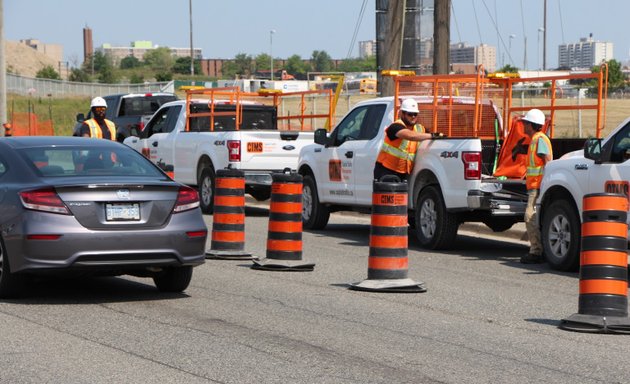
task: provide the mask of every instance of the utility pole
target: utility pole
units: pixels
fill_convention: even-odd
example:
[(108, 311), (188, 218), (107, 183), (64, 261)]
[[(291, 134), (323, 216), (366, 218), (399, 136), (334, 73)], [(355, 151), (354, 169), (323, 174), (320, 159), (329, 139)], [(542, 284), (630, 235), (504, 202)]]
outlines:
[(434, 5), (434, 45), (433, 68), (433, 74), (449, 74), (449, 59), (450, 37), (450, 16), (451, 0), (435, 0)]
[(546, 41), (547, 27), (547, 0), (544, 0), (544, 10), (543, 31), (543, 51), (542, 70), (546, 70)]
[[(406, 0), (389, 0), (387, 12), (387, 31), (384, 38), (384, 47), (381, 47), (385, 52), (382, 69), (396, 70), (400, 69), (401, 64), (403, 39), (404, 21)], [(381, 78), (380, 92), (382, 96), (392, 96), (394, 93), (394, 83), (391, 77), (386, 76)]]
[(5, 50), (4, 27), (3, 4), (3, 0), (0, 0), (0, 137), (5, 135), (4, 128), (1, 124), (7, 123), (7, 104), (6, 73), (6, 57)]
[(192, 0), (189, 0), (189, 12), (190, 34), (190, 60), (191, 58), (190, 65), (190, 73), (192, 77), (194, 74), (194, 59), (193, 38), (193, 33), (192, 12)]

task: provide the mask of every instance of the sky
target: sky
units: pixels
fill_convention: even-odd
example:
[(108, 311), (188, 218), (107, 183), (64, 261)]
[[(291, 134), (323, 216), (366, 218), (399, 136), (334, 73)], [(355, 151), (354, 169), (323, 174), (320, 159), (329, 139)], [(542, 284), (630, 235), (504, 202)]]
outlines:
[[(193, 46), (202, 49), (203, 58), (233, 58), (236, 54), (245, 53), (255, 56), (262, 53), (272, 53), (275, 58), (286, 58), (295, 54), (307, 59), (316, 50), (324, 50), (334, 59), (358, 56), (358, 41), (375, 40), (375, 0), (190, 0), (192, 5)], [(189, 0), (108, 0), (104, 2), (89, 0), (1, 0), (3, 4), (5, 39), (12, 41), (33, 38), (47, 44), (59, 44), (63, 46), (65, 60), (72, 66), (79, 66), (83, 57), (82, 28), (91, 27), (95, 48), (107, 43), (113, 46), (129, 46), (131, 41), (148, 40), (157, 46), (190, 47), (190, 25)], [(507, 63), (523, 69), (526, 37), (527, 41), (527, 69), (542, 68), (543, 26), (544, 0), (452, 0), (451, 42), (465, 42), (472, 46), (482, 43), (497, 46), (497, 67)], [(630, 58), (630, 35), (626, 29), (630, 15), (630, 0), (547, 0), (547, 68), (556, 68), (559, 44), (576, 42), (592, 33), (595, 41), (613, 42), (615, 59), (626, 63)]]

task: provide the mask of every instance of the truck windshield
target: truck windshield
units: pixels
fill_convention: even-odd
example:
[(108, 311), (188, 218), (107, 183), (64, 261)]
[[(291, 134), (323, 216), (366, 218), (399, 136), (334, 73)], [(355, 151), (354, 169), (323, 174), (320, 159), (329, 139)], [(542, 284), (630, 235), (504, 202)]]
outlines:
[[(277, 112), (276, 108), (272, 106), (242, 104), (242, 122), (238, 130), (277, 130)], [(213, 131), (232, 131), (237, 130), (234, 113), (226, 116), (214, 116), (214, 126), (211, 130), (211, 117), (193, 117), (190, 121), (190, 130), (202, 132)], [(191, 104), (192, 113), (197, 113), (210, 112), (210, 107), (206, 104)], [(235, 112), (235, 105), (216, 105), (214, 109), (215, 113), (220, 112)]]

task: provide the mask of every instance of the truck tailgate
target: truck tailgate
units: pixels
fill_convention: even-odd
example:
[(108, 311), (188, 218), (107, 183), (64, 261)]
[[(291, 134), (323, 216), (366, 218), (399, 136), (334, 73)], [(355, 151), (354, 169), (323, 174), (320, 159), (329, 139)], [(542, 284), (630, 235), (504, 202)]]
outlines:
[(241, 135), (241, 169), (246, 170), (277, 170), (289, 167), (292, 169), (297, 169), (298, 158), (301, 148), (309, 144), (313, 143), (313, 132), (285, 131), (240, 131)]

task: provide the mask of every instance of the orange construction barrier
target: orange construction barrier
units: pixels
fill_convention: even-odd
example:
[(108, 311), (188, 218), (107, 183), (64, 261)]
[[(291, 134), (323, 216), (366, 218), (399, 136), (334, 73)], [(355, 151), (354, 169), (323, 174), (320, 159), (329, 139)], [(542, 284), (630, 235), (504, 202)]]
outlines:
[(235, 169), (221, 169), (216, 172), (213, 221), (211, 244), (211, 248), (206, 251), (207, 258), (226, 259), (252, 259), (252, 254), (244, 251), (245, 237), (244, 226), (245, 228), (245, 200), (244, 196), (245, 184), (243, 171)]
[(627, 222), (628, 198), (621, 194), (599, 193), (584, 196), (583, 200), (579, 295), (578, 313), (561, 321), (560, 328), (573, 331), (604, 333), (630, 333), (630, 319), (628, 319), (627, 244)]
[(360, 283), (350, 284), (350, 289), (366, 291), (391, 292), (427, 292), (424, 283), (418, 283), (407, 277), (408, 273), (408, 186), (407, 182), (401, 182), (397, 176), (386, 176), (380, 181), (373, 181), (373, 196), (369, 250), (368, 269), (368, 278)]
[(272, 173), (272, 187), (269, 217), (266, 258), (254, 261), (252, 268), (257, 269), (284, 271), (312, 271), (315, 264), (302, 261), (302, 186), (303, 180), (302, 176), (285, 168), (284, 173)]

